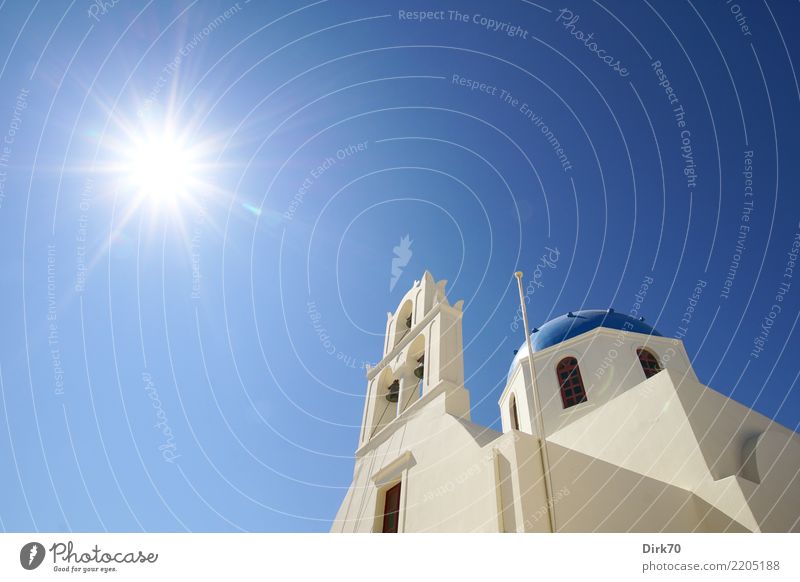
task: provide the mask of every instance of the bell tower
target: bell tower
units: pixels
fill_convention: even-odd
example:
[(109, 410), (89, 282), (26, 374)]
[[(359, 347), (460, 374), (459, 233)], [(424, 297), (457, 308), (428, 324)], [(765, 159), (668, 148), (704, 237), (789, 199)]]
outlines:
[(394, 313), (388, 311), (382, 359), (376, 366), (367, 369), (367, 390), (359, 446), (361, 452), (372, 443), (382, 442), (400, 426), (423, 410), (435, 408), (458, 417), (469, 419), (469, 397), (464, 385), (462, 334), (462, 299), (451, 307), (445, 295), (446, 280), (435, 281), (427, 270), (405, 295)]

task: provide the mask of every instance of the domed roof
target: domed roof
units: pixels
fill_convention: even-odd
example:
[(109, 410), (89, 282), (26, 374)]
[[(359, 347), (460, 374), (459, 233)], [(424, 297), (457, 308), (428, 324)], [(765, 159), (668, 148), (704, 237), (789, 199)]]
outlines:
[[(612, 309), (607, 310), (584, 310), (572, 312), (555, 318), (545, 323), (538, 329), (534, 328), (531, 337), (533, 351), (537, 352), (600, 327), (656, 336), (662, 335), (651, 326), (644, 322), (643, 318), (638, 319), (626, 314), (616, 312)], [(516, 354), (509, 369), (509, 379), (521, 360), (527, 356), (527, 342), (523, 342)]]

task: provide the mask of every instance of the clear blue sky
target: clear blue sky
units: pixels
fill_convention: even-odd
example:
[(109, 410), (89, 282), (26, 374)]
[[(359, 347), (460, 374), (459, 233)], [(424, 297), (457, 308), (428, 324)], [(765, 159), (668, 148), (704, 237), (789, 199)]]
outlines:
[[(643, 315), (665, 336), (682, 336), (701, 380), (792, 429), (800, 423), (798, 374), (800, 271), (789, 271), (800, 219), (798, 151), (798, 3), (616, 2), (442, 2), (429, 20), (414, 20), (424, 2), (123, 2), (0, 2), (0, 468), (0, 529), (54, 531), (326, 531), (349, 484), (366, 386), (362, 365), (379, 359), (386, 315), (425, 269), (448, 281), (449, 298), (464, 299), (465, 370), (476, 422), (498, 428), (497, 399), (522, 332), (511, 328), (518, 301), (512, 273), (521, 268), (531, 280), (543, 254), (554, 248), (558, 259), (540, 269), (529, 310), (533, 325), (572, 309), (610, 307)], [(195, 155), (190, 189), (172, 206), (136, 203), (141, 193), (128, 180), (131, 144), (171, 128)], [(391, 288), (393, 250), (405, 235), (412, 239), (409, 263)], [(684, 316), (700, 281), (701, 289), (690, 318)], [(144, 146), (158, 160), (158, 137)]]

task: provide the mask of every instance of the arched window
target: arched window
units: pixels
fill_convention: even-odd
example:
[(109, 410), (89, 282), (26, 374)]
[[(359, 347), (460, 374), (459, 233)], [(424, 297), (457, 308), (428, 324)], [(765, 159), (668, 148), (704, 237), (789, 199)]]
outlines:
[(661, 367), (655, 355), (645, 348), (638, 348), (637, 353), (638, 357), (646, 378), (649, 378), (661, 371)]
[(510, 398), (510, 408), (511, 426), (513, 430), (519, 430), (519, 420), (516, 399), (513, 393)]
[(572, 357), (567, 357), (560, 361), (557, 367), (557, 374), (560, 386), (562, 402), (565, 409), (580, 403), (585, 402), (587, 398), (578, 363), (576, 358)]

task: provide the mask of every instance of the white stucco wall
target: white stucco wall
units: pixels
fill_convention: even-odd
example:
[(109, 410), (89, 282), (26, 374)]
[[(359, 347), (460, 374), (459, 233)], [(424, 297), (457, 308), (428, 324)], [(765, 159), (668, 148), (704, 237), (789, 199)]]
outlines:
[[(800, 531), (800, 436), (699, 382), (681, 341), (600, 328), (533, 354), (533, 378), (526, 359), (513, 371), (499, 400), (502, 434), (470, 422), (469, 394), (464, 387), (460, 303), (451, 307), (444, 297), (444, 285), (426, 273), (387, 319), (386, 356), (378, 368), (368, 372), (368, 395), (352, 483), (333, 522), (332, 532), (380, 532), (383, 508), (382, 492), (399, 481), (402, 485), (399, 531), (496, 532), (549, 532), (548, 506), (554, 514), (557, 531)], [(408, 390), (420, 336), (425, 342), (425, 389), (422, 397), (411, 399), (377, 427), (376, 412), (386, 400), (380, 389), (382, 375), (400, 378)], [(557, 362), (568, 355), (577, 358), (588, 401), (564, 410), (556, 372)], [(538, 390), (550, 463), (550, 504), (546, 495), (538, 428), (535, 422), (533, 388)], [(635, 352), (643, 346), (657, 356), (663, 370), (647, 380)], [(394, 320), (407, 312), (404, 301), (413, 301), (413, 330), (397, 344)], [(516, 397), (520, 430), (511, 429), (510, 396)]]

